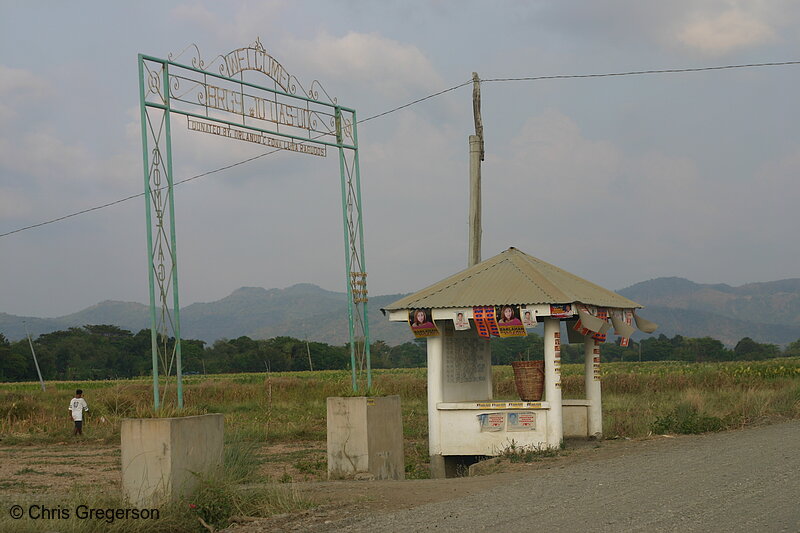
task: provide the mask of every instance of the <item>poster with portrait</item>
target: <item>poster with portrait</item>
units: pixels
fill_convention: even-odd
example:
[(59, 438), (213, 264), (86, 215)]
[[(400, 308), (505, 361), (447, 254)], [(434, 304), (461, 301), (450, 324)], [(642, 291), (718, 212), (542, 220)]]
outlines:
[(495, 308), (499, 333), (499, 337), (526, 337), (527, 333), (520, 317), (520, 307), (513, 305), (504, 305)]
[(538, 323), (535, 314), (533, 310), (526, 307), (527, 308), (522, 308), (522, 325), (526, 328), (533, 328), (537, 327)]
[(499, 432), (505, 429), (506, 414), (502, 412), (491, 412), (489, 413), (482, 413), (477, 415), (478, 420), (481, 432)]
[(455, 316), (453, 320), (455, 330), (470, 330), (470, 325), (468, 315), (469, 310), (465, 309), (457, 309), (455, 312)]
[(536, 428), (536, 413), (532, 411), (523, 411), (521, 412), (509, 412), (507, 415), (507, 426), (506, 430), (510, 432), (529, 431), (534, 431)]
[(550, 318), (571, 318), (573, 314), (572, 310), (572, 306), (569, 304), (550, 304)]
[(439, 331), (432, 318), (432, 309), (410, 309), (408, 319), (410, 327), (416, 338), (422, 338), (435, 336), (439, 335)]

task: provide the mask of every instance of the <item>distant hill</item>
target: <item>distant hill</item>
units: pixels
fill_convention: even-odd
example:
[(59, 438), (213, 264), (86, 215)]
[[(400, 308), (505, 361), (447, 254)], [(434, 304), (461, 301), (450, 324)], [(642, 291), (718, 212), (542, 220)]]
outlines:
[(660, 327), (656, 333), (671, 336), (678, 334), (689, 337), (709, 336), (720, 340), (727, 345), (733, 345), (746, 335), (759, 342), (766, 342), (784, 345), (800, 338), (800, 278), (760, 283), (752, 283), (736, 287), (723, 284), (699, 284), (679, 277), (665, 277), (639, 283), (616, 292), (645, 306), (642, 315), (658, 323)]
[[(670, 277), (641, 282), (616, 292), (646, 306), (641, 315), (660, 324), (657, 335), (696, 337), (711, 336), (730, 346), (747, 336), (759, 341), (784, 345), (800, 338), (800, 279), (748, 284), (737, 287), (721, 284), (699, 284), (682, 278)], [(299, 284), (283, 289), (266, 289), (258, 287), (244, 287), (215, 302), (191, 304), (181, 310), (182, 337), (203, 340), (210, 343), (218, 339), (244, 336), (260, 339), (282, 335), (339, 345), (348, 343), (347, 298), (345, 293), (328, 291), (312, 284)], [(78, 312), (57, 318), (22, 317), (0, 313), (0, 332), (13, 341), (24, 338), (26, 324), (34, 337), (47, 332), (90, 324), (110, 324), (136, 332), (149, 326), (149, 307), (140, 303), (105, 301)], [(380, 312), (380, 308), (405, 295), (397, 294), (369, 298), (369, 315), (371, 341), (382, 340), (393, 346), (414, 339), (408, 327), (401, 323), (390, 323)]]
[[(181, 309), (181, 329), (183, 338), (200, 339), (210, 343), (218, 339), (245, 336), (258, 339), (284, 335), (337, 345), (349, 342), (346, 293), (328, 291), (312, 284), (299, 284), (285, 289), (267, 289), (255, 287), (242, 287), (223, 299), (213, 302), (192, 304)], [(150, 326), (149, 306), (130, 302), (104, 301), (79, 312), (55, 318), (20, 317), (0, 312), (0, 332), (12, 341), (24, 338), (26, 325), (34, 337), (43, 333), (90, 324), (110, 324), (135, 332)], [(413, 340), (413, 336), (406, 325), (388, 322), (379, 309), (404, 295), (398, 294), (372, 297), (368, 303), (371, 341), (382, 340), (393, 345)]]
[[(205, 340), (209, 342), (221, 338), (234, 338), (244, 335), (259, 339), (283, 335), (337, 345), (349, 342), (346, 293), (328, 291), (312, 284), (300, 284), (284, 289), (269, 289), (250, 287), (240, 288), (227, 297), (215, 302), (193, 304), (183, 309), (181, 316), (183, 337)], [(413, 340), (413, 336), (406, 325), (388, 322), (379, 309), (404, 295), (373, 296), (368, 303), (370, 334), (371, 341), (382, 340), (393, 345)]]
[(107, 300), (75, 313), (56, 318), (21, 317), (0, 312), (0, 332), (12, 341), (26, 337), (26, 326), (34, 338), (39, 335), (72, 327), (79, 327), (89, 324), (112, 324), (136, 332), (144, 328), (149, 328), (150, 320), (149, 307), (139, 303), (113, 301)]

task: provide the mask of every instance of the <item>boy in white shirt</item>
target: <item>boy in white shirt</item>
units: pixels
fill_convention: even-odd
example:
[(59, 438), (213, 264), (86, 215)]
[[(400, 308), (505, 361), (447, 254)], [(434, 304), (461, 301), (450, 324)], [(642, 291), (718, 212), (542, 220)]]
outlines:
[(86, 401), (82, 397), (83, 390), (77, 389), (74, 398), (71, 400), (68, 408), (71, 413), (71, 417), (75, 424), (74, 435), (82, 435), (82, 429), (83, 415), (84, 411), (88, 411), (88, 406)]

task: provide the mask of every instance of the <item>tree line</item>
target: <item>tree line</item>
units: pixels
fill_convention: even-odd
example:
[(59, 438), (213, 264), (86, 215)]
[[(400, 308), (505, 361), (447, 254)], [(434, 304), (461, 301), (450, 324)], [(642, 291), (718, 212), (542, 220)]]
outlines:
[[(88, 325), (40, 335), (32, 342), (44, 380), (75, 380), (128, 378), (151, 374), (152, 368), (151, 331), (144, 329), (136, 333), (109, 325)], [(209, 345), (200, 340), (182, 339), (181, 346), (183, 373), (188, 374), (346, 369), (350, 367), (350, 345), (332, 345), (283, 336), (264, 340), (257, 340), (243, 336), (235, 339), (220, 339)], [(679, 335), (669, 338), (662, 334), (623, 347), (613, 341), (601, 344), (602, 361), (650, 361), (671, 360), (705, 362), (710, 361), (758, 360), (784, 356), (800, 356), (800, 338), (782, 350), (778, 345), (757, 343), (748, 337), (741, 339), (733, 349), (726, 348), (720, 341), (709, 337), (686, 338)], [(0, 381), (30, 381), (38, 378), (27, 338), (12, 343), (0, 332)], [(422, 367), (426, 365), (425, 339), (416, 340), (392, 347), (380, 340), (371, 344), (372, 368), (399, 368)], [(543, 358), (543, 338), (532, 332), (526, 338), (491, 338), (492, 363), (505, 366), (514, 360)], [(566, 363), (583, 362), (583, 345), (565, 345), (561, 349), (562, 361)]]
[[(633, 341), (626, 347), (620, 346), (619, 341), (602, 343), (600, 347), (601, 357), (604, 362), (626, 361), (668, 361), (707, 362), (758, 360), (780, 357), (800, 356), (800, 338), (781, 349), (777, 344), (759, 343), (748, 337), (742, 338), (732, 349), (727, 347), (720, 341), (711, 337), (691, 338), (676, 335), (670, 338), (662, 334), (656, 337), (650, 337), (637, 341)], [(491, 344), (493, 364), (505, 365), (515, 360), (526, 359), (543, 359), (543, 338), (536, 334), (530, 334), (526, 337), (500, 339), (492, 337)], [(582, 363), (584, 359), (584, 344), (562, 344), (561, 349), (562, 363)]]
[[(40, 335), (32, 343), (44, 380), (76, 380), (130, 378), (150, 374), (152, 370), (151, 332), (147, 328), (136, 333), (109, 325), (87, 325)], [(350, 367), (350, 345), (332, 345), (282, 336), (264, 340), (256, 340), (243, 336), (235, 339), (220, 339), (209, 345), (200, 340), (181, 339), (182, 367), (184, 374), (224, 373), (345, 369)], [(29, 381), (38, 379), (28, 339), (11, 342), (0, 332), (0, 381)], [(424, 344), (411, 342), (396, 346), (389, 346), (381, 340), (371, 344), (373, 368), (424, 366), (426, 359)]]

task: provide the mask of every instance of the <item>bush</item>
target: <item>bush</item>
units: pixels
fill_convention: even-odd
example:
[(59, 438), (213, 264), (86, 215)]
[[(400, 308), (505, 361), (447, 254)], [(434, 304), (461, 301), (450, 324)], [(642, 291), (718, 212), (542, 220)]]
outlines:
[(726, 425), (723, 420), (718, 417), (711, 416), (700, 413), (697, 408), (689, 404), (681, 403), (676, 406), (671, 412), (662, 417), (657, 417), (651, 426), (652, 432), (660, 434), (668, 433), (687, 434), (696, 434), (724, 430)]

